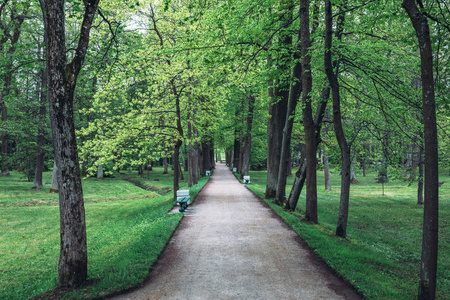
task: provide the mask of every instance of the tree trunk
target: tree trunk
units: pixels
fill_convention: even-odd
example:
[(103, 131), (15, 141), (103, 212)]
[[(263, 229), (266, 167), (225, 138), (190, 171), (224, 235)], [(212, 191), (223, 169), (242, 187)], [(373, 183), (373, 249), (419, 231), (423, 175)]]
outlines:
[(253, 121), (253, 117), (255, 98), (253, 94), (254, 93), (251, 93), (248, 98), (248, 111), (246, 121), (246, 129), (245, 140), (243, 148), (242, 170), (241, 171), (242, 176), (249, 176), (250, 163), (251, 149), (251, 140), (252, 136), (251, 134)]
[[(307, 168), (307, 164), (304, 150), (304, 146), (301, 153), (300, 164), (299, 168), (295, 175), (293, 186), (286, 205), (286, 209), (289, 210), (295, 211), (304, 183), (306, 179), (307, 174), (306, 172)], [(328, 100), (330, 92), (330, 89), (327, 87), (322, 90), (321, 96), (322, 100), (318, 105), (315, 116), (314, 123), (316, 138), (316, 151), (320, 140), (320, 134), (322, 123)]]
[(424, 203), (423, 195), (424, 183), (423, 177), (424, 175), (424, 158), (423, 160), (424, 150), (422, 142), (419, 146), (418, 161), (419, 174), (418, 179), (418, 185), (417, 192), (418, 190), (417, 197), (417, 204), (419, 205), (423, 205)]
[(41, 74), (41, 84), (39, 96), (40, 101), (38, 133), (37, 138), (37, 146), (36, 167), (34, 179), (34, 184), (32, 189), (37, 190), (43, 189), (43, 185), (42, 178), (44, 167), (44, 153), (43, 149), (45, 141), (45, 132), (44, 127), (46, 114), (47, 98), (46, 88), (47, 84), (47, 71), (42, 69)]
[(168, 159), (166, 155), (164, 158), (163, 156), (163, 174), (168, 174)]
[[(283, 75), (276, 81), (275, 86), (268, 92), (271, 99), (271, 103), (269, 107), (269, 118), (267, 128), (268, 139), (267, 156), (267, 180), (266, 185), (265, 198), (270, 199), (276, 199), (277, 190), (282, 147), (283, 131), (285, 125), (289, 98), (290, 80), (282, 78), (291, 73), (291, 69), (287, 62), (291, 59), (290, 48), (292, 45), (292, 37), (288, 30), (281, 31), (280, 38), (280, 47), (283, 47), (282, 55), (276, 63), (279, 73)], [(293, 7), (291, 1), (284, 1), (282, 5), (284, 10), (280, 19), (282, 23), (280, 27), (287, 29), (292, 21), (292, 15)]]
[(177, 140), (175, 144), (173, 156), (174, 172), (173, 190), (174, 196), (174, 200), (176, 200), (177, 196), (177, 190), (179, 190), (180, 173), (179, 154), (180, 149), (182, 144), (182, 141), (181, 140)]
[[(196, 109), (189, 108), (191, 109), (193, 114), (189, 113), (188, 122), (188, 152), (188, 186), (190, 187), (198, 183), (199, 177), (198, 163), (199, 164), (198, 142), (192, 141), (197, 137), (198, 133), (195, 126)], [(191, 98), (189, 94), (188, 99), (188, 106), (191, 107)]]
[(438, 176), (438, 154), (437, 131), (434, 84), (433, 73), (433, 60), (431, 40), (427, 17), (423, 15), (413, 0), (404, 0), (402, 5), (408, 14), (411, 20), (417, 35), (420, 51), (423, 106), (424, 133), (425, 155), (425, 199), (423, 221), (423, 232), (422, 249), (420, 278), (418, 295), (418, 299), (435, 299), (437, 266), (438, 244), (438, 202), (439, 197)]
[(302, 85), (301, 76), (302, 72), (301, 64), (298, 49), (294, 58), (298, 60), (294, 67), (292, 77), (292, 81), (289, 96), (289, 100), (284, 127), (282, 133), (282, 141), (279, 168), (275, 201), (279, 205), (283, 205), (286, 201), (285, 197), (286, 191), (286, 182), (288, 174), (291, 152), (290, 146), (291, 144), (291, 137), (293, 128), (295, 112), (300, 95), (302, 91)]
[(58, 288), (67, 289), (82, 285), (87, 279), (87, 254), (85, 216), (83, 196), (74, 123), (73, 108), (74, 91), (76, 86), (77, 77), (82, 67), (89, 43), (89, 34), (97, 8), (99, 0), (85, 0), (85, 11), (80, 31), (78, 45), (71, 63), (67, 65), (65, 33), (65, 16), (63, 0), (40, 0), (44, 23), (47, 43), (47, 61), (50, 113), (52, 124), (52, 129), (59, 190), (60, 218), (60, 235), (61, 239), (58, 272)]
[(327, 190), (328, 191), (332, 189), (331, 184), (330, 176), (330, 172), (328, 156), (326, 151), (324, 151), (323, 156), (324, 173), (325, 185), (325, 190)]
[(233, 155), (233, 168), (236, 168), (237, 172), (241, 172), (240, 171), (239, 167), (240, 165), (239, 161), (241, 148), (240, 144), (241, 144), (240, 140), (238, 136), (238, 132), (236, 131), (235, 130), (235, 135)]
[(312, 85), (311, 64), (311, 57), (309, 53), (309, 49), (311, 45), (309, 19), (309, 0), (300, 0), (300, 16), (302, 55), (302, 99), (303, 107), (302, 111), (305, 134), (305, 155), (308, 166), (306, 170), (307, 174), (306, 179), (306, 200), (305, 219), (314, 223), (318, 223), (317, 206), (317, 191), (316, 168), (316, 153), (317, 147), (315, 129), (312, 113), (311, 96)]
[(58, 177), (57, 168), (58, 170), (56, 163), (56, 159), (54, 162), (52, 173), (51, 187), (49, 192), (51, 193), (55, 193), (59, 192), (58, 183)]
[[(350, 178), (351, 158), (350, 147), (347, 142), (342, 126), (340, 104), (340, 95), (338, 79), (336, 73), (334, 73), (332, 59), (332, 9), (330, 1), (326, 0), (325, 3), (325, 20), (326, 24), (325, 39), (325, 54), (324, 58), (325, 70), (332, 91), (333, 107), (333, 122), (336, 136), (341, 152), (342, 165), (341, 176), (341, 185), (340, 202), (339, 215), (336, 230), (336, 235), (340, 237), (346, 237), (346, 233), (350, 190)], [(342, 19), (345, 16), (341, 15)]]

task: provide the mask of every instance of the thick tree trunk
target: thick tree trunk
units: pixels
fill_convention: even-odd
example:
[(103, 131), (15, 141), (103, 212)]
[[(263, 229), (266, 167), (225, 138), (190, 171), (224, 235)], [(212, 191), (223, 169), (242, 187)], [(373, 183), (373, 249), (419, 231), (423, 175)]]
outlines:
[(422, 249), (420, 278), (418, 295), (418, 299), (435, 299), (437, 266), (438, 244), (438, 208), (439, 190), (438, 183), (439, 179), (438, 172), (438, 154), (437, 131), (434, 84), (433, 73), (433, 62), (432, 47), (427, 17), (423, 15), (413, 0), (404, 0), (402, 4), (410, 18), (417, 35), (419, 45), (421, 61), (422, 97), (424, 128), (425, 160), (425, 199), (423, 221), (423, 232)]
[(85, 216), (83, 196), (73, 114), (73, 99), (77, 78), (85, 57), (89, 42), (89, 34), (97, 8), (99, 0), (85, 0), (85, 12), (80, 32), (78, 45), (71, 63), (67, 64), (65, 36), (65, 23), (64, 0), (40, 0), (43, 15), (47, 45), (47, 60), (50, 112), (55, 153), (59, 191), (60, 217), (60, 235), (61, 239), (58, 272), (58, 288), (65, 289), (81, 286), (87, 279), (87, 254)]
[(253, 122), (253, 117), (255, 98), (253, 94), (251, 94), (248, 98), (248, 109), (246, 121), (246, 131), (244, 144), (243, 149), (242, 169), (241, 172), (242, 176), (248, 176), (249, 174), (250, 165), (251, 147), (251, 142), (252, 136), (251, 134)]

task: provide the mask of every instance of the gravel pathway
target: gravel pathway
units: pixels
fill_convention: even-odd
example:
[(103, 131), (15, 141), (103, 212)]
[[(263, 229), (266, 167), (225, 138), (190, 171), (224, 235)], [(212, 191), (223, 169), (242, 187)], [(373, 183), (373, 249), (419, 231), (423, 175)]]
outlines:
[(335, 299), (362, 299), (348, 285), (340, 280), (324, 266), (285, 223), (236, 179), (226, 166), (218, 164), (209, 182), (197, 197), (194, 204), (186, 210), (185, 215), (151, 274), (149, 280), (140, 288), (128, 293), (117, 296), (111, 299)]

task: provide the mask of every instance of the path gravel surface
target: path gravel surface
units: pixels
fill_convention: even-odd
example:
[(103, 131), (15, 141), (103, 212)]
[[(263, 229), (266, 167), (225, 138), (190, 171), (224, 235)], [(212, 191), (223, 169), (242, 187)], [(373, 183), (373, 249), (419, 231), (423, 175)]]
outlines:
[(189, 206), (180, 224), (144, 285), (129, 293), (117, 296), (111, 299), (278, 299), (362, 299), (350, 286), (336, 276), (316, 258), (312, 251), (308, 249), (298, 236), (265, 204), (239, 182), (225, 165), (218, 164), (209, 182), (197, 197), (193, 205)]

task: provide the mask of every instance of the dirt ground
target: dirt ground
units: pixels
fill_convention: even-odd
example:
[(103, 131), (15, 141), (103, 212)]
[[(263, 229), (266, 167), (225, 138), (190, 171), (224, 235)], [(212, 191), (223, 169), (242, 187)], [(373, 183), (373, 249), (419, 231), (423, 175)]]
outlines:
[(209, 182), (197, 197), (194, 204), (188, 207), (180, 224), (144, 285), (129, 293), (117, 296), (110, 299), (362, 299), (351, 287), (336, 276), (309, 250), (298, 236), (266, 205), (249, 191), (233, 175), (226, 166), (218, 164)]

